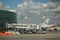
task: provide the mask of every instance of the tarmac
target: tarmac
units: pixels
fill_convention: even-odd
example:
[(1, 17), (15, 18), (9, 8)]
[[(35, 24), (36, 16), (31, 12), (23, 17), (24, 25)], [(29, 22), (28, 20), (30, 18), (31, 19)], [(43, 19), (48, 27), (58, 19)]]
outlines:
[(11, 36), (2, 36), (1, 35), (0, 40), (60, 40), (60, 31), (56, 31), (58, 32), (48, 32), (45, 34), (23, 34)]

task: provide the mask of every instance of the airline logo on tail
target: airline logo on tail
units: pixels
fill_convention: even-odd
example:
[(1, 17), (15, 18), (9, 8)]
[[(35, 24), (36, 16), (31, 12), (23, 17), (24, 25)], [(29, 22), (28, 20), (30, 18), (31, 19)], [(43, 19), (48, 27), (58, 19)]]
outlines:
[(44, 23), (42, 24), (47, 25), (50, 19), (48, 17), (48, 20), (47, 18), (45, 22), (44, 20)]

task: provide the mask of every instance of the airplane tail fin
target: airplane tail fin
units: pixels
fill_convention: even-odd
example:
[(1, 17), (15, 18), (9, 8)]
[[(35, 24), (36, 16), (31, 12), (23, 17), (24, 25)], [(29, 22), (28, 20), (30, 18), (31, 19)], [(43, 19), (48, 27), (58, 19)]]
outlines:
[(48, 18), (47, 17), (46, 21), (43, 22), (44, 25), (47, 25), (50, 19)]
[(55, 20), (52, 25), (52, 27), (56, 27), (56, 20)]

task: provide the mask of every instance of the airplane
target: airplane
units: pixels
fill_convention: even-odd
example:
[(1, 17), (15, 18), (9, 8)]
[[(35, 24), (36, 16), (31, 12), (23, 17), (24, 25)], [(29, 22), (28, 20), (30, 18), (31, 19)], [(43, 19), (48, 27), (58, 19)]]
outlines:
[(47, 28), (49, 26), (48, 23), (50, 19), (48, 18), (39, 26), (42, 28)]
[(56, 26), (56, 20), (50, 25), (48, 25), (48, 23), (50, 19), (51, 18), (47, 18), (46, 21), (43, 22), (40, 26), (40, 30), (45, 34), (47, 29), (52, 28), (57, 29), (55, 28)]
[(55, 21), (53, 24), (49, 25), (48, 24), (48, 23), (50, 19), (51, 18), (47, 18), (41, 25), (37, 25), (37, 33), (39, 33), (40, 35), (41, 32), (46, 33), (46, 30), (51, 27), (55, 27), (55, 23), (56, 25)]
[(49, 26), (50, 27), (49, 31), (52, 29), (54, 29), (54, 31), (57, 31), (56, 22), (56, 20), (53, 22), (54, 23)]

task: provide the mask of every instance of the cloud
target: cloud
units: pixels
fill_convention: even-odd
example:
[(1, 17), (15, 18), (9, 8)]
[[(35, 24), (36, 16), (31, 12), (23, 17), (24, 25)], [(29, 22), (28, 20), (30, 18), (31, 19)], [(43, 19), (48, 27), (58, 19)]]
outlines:
[[(34, 21), (38, 20), (40, 23), (42, 20), (45, 19), (49, 17), (49, 18), (53, 18), (56, 16), (60, 13), (60, 6), (59, 5), (57, 5), (58, 3), (52, 2), (50, 1), (48, 3), (39, 3), (39, 2), (34, 2), (32, 0), (26, 1), (26, 0), (22, 3), (17, 5), (16, 11), (17, 11), (17, 13), (20, 13), (19, 17), (18, 17), (21, 20), (21, 16), (23, 16), (23, 18), (22, 19), (25, 20), (25, 17), (28, 20), (32, 19)], [(57, 13), (58, 13), (58, 14)], [(57, 15), (56, 14), (57, 14)]]
[(0, 4), (0, 10), (10, 10), (10, 6), (6, 5), (4, 5), (1, 1)]
[(4, 3), (0, 2), (0, 10), (2, 8), (3, 4)]
[(55, 18), (57, 18), (57, 24), (60, 24), (60, 0), (49, 0), (49, 5), (48, 3), (50, 12), (55, 14)]
[(49, 9), (53, 14), (54, 12), (56, 16), (59, 15), (60, 15), (60, 0), (50, 0), (48, 4), (49, 8)]
[(32, 13), (36, 13), (41, 11), (41, 8), (43, 10), (47, 8), (47, 4), (43, 3), (45, 4), (37, 3), (35, 3), (31, 1), (29, 3), (27, 2), (21, 3), (23, 4), (18, 4), (17, 9), (17, 11), (23, 12), (22, 11), (25, 13), (26, 12)]

